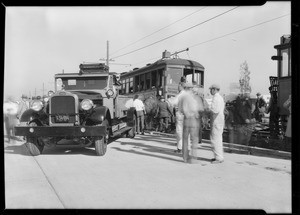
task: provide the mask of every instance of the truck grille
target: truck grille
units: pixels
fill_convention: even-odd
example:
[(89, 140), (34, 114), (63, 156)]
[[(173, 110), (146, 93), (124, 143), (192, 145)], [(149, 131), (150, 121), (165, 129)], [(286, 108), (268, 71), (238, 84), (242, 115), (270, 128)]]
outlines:
[(50, 113), (51, 123), (75, 123), (76, 119), (76, 102), (74, 97), (72, 96), (55, 96), (57, 97), (52, 97), (50, 103)]

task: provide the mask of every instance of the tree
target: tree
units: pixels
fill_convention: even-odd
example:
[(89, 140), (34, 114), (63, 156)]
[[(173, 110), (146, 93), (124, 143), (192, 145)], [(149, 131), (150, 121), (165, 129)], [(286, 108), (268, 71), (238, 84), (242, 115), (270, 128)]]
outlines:
[(241, 94), (244, 95), (245, 93), (249, 93), (249, 94), (251, 93), (250, 78), (250, 73), (248, 65), (246, 61), (240, 65), (240, 80), (239, 78), (240, 88)]

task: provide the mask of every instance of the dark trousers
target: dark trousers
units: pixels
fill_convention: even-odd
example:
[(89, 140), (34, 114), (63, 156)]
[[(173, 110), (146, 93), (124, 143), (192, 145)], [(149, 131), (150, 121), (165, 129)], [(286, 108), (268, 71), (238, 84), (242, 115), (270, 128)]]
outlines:
[(142, 111), (137, 111), (137, 133), (141, 133), (142, 132), (143, 134), (144, 130), (144, 112)]
[(200, 115), (199, 124), (199, 131), (198, 142), (201, 143), (202, 141), (202, 115)]
[(160, 117), (160, 122), (159, 131), (166, 131), (168, 129), (169, 125), (169, 117)]
[[(197, 148), (199, 140), (200, 118), (186, 118), (185, 116), (183, 124), (183, 142), (182, 153), (184, 162), (187, 162), (193, 160), (197, 160)], [(190, 134), (191, 142), (191, 156), (189, 155), (188, 144), (188, 138)]]

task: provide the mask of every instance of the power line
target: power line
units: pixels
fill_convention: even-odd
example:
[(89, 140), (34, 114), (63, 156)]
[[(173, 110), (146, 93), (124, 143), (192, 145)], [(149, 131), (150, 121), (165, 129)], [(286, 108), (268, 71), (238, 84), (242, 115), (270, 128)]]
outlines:
[(124, 47), (112, 53), (112, 55), (134, 44), (146, 38), (151, 36), (160, 31), (178, 22), (196, 13), (206, 8), (207, 7), (204, 7), (200, 9), (190, 14), (189, 14), (186, 16), (168, 25), (150, 34), (132, 43), (131, 43)]
[[(189, 46), (189, 48), (190, 48), (207, 43), (224, 37), (240, 32), (246, 30), (250, 29), (263, 24), (274, 21), (276, 20), (287, 16), (291, 14), (287, 14), (280, 16), (263, 22), (247, 27), (227, 34), (225, 34), (223, 35), (206, 41)], [(137, 63), (136, 63), (132, 65), (137, 65), (143, 62), (149, 61), (155, 59), (159, 59), (157, 56), (156, 58), (152, 58), (147, 60), (141, 61)]]
[(269, 20), (253, 25), (239, 30), (226, 34), (223, 35), (209, 40), (199, 43), (196, 44), (189, 47), (189, 48), (204, 44), (205, 43), (206, 43), (222, 38), (236, 33), (246, 30), (250, 29), (263, 24), (279, 19), (289, 15), (291, 14), (287, 14), (285, 15), (271, 19), (272, 20)]
[(214, 19), (227, 13), (239, 7), (238, 5), (237, 7), (235, 7), (231, 9), (217, 15), (211, 18), (204, 21), (193, 26), (181, 31), (177, 33), (167, 37), (155, 42), (140, 48), (129, 52), (118, 56), (114, 57), (114, 59), (127, 55), (140, 50), (148, 47), (163, 41), (175, 36), (182, 33), (187, 31), (198, 26), (203, 24)]

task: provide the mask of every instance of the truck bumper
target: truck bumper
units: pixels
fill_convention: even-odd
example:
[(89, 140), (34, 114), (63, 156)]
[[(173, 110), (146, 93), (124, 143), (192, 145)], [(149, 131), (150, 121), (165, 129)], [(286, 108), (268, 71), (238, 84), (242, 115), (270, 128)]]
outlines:
[(68, 137), (66, 136), (77, 137), (98, 136), (105, 136), (106, 134), (106, 126), (74, 126), (70, 127), (60, 126), (32, 126), (34, 127), (28, 126), (15, 126), (15, 135), (17, 136), (21, 136), (42, 137), (40, 136), (49, 137)]

